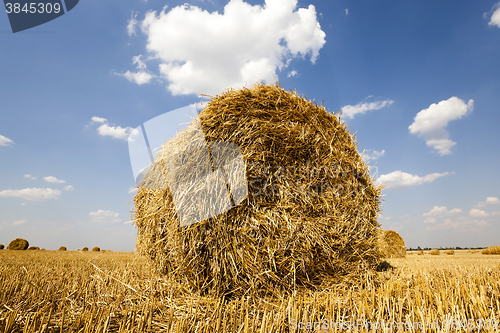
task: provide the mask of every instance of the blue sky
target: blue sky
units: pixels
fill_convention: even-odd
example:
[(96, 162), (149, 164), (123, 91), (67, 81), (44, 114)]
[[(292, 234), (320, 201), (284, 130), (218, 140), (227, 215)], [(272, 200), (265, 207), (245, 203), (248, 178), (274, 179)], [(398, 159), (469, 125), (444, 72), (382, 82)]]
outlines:
[(235, 87), (277, 77), (283, 87), (320, 102), (330, 111), (344, 110), (342, 118), (357, 136), (360, 151), (365, 149), (369, 164), (375, 164), (374, 175), (387, 184), (380, 220), (384, 228), (400, 231), (408, 247), (483, 246), (498, 245), (500, 230), (499, 124), (500, 120), (500, 8), (498, 1), (295, 1), (289, 0), (259, 1), (194, 1), (183, 7), (184, 1), (83, 0), (70, 12), (53, 21), (26, 31), (12, 34), (6, 13), (0, 16), (0, 232), (0, 243), (5, 244), (17, 237), (27, 238), (32, 245), (52, 249), (65, 245), (70, 249), (98, 246), (106, 249), (132, 251), (135, 247), (135, 229), (129, 222), (134, 182), (126, 138), (131, 129), (168, 111), (201, 101), (200, 93), (215, 94), (230, 86)]

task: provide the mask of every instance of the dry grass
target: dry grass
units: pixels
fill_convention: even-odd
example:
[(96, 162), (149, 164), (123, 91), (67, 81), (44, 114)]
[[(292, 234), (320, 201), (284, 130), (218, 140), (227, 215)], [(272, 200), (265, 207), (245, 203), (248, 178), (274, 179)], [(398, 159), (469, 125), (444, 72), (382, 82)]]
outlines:
[[(298, 95), (273, 85), (257, 85), (249, 89), (232, 90), (212, 98), (197, 120), (162, 147), (154, 163), (142, 182), (134, 199), (135, 207), (133, 218), (138, 228), (137, 251), (152, 259), (158, 269), (197, 290), (202, 290), (211, 295), (240, 296), (254, 293), (273, 294), (291, 293), (298, 287), (319, 288), (332, 281), (358, 283), (364, 272), (373, 272), (381, 259), (376, 245), (381, 188), (375, 186), (368, 167), (357, 150), (357, 143), (338, 115), (330, 113), (323, 107)], [(230, 183), (231, 205), (234, 200), (234, 208), (184, 227), (179, 216), (198, 217), (198, 202), (191, 198), (206, 198), (206, 210), (213, 213), (226, 198), (211, 198), (211, 191), (219, 195), (224, 193)], [(207, 190), (206, 177), (217, 172), (225, 173), (226, 182), (217, 180)], [(223, 163), (229, 155), (231, 162), (242, 156), (242, 164), (225, 168)], [(236, 180), (241, 173), (249, 195), (238, 196), (242, 187)], [(241, 149), (240, 155), (231, 150), (235, 145)], [(183, 207), (183, 215), (176, 213), (176, 207)]]
[(491, 246), (487, 248), (482, 250), (482, 254), (483, 254), (489, 255), (500, 254), (500, 246)]
[(430, 252), (431, 255), (440, 255), (440, 250), (436, 249), (432, 249)]
[[(113, 252), (0, 251), (0, 332), (59, 332), (61, 327), (63, 332), (263, 332), (308, 332), (313, 330), (293, 330), (294, 323), (331, 321), (344, 322), (363, 320), (374, 322), (433, 322), (453, 318), (459, 320), (500, 320), (500, 255), (485, 256), (457, 250), (454, 256), (426, 257), (412, 256), (405, 259), (388, 259), (396, 269), (378, 273), (358, 286), (342, 284), (333, 285), (323, 290), (297, 292), (291, 295), (261, 298), (244, 297), (228, 300), (204, 297), (187, 286), (156, 275), (148, 260), (134, 254)], [(363, 329), (355, 332), (383, 332), (379, 330)], [(494, 327), (479, 332), (499, 332)], [(442, 329), (428, 332), (452, 332)]]

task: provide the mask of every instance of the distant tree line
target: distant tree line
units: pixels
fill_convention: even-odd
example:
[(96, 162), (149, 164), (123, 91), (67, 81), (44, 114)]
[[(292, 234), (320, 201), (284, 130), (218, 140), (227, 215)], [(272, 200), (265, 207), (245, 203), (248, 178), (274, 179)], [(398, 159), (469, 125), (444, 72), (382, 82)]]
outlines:
[[(437, 249), (442, 250), (479, 250), (487, 248), (488, 247), (440, 247)], [(427, 248), (429, 247), (422, 248), (419, 246), (416, 247), (418, 248), (407, 248), (407, 251), (421, 251), (421, 250), (425, 251), (429, 251), (433, 249), (434, 248)]]

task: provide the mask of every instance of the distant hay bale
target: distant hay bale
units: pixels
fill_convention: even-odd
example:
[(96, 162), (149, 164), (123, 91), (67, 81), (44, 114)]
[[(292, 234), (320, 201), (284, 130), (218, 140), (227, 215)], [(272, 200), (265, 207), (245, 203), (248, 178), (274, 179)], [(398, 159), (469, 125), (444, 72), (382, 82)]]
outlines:
[(59, 251), (67, 251), (67, 248), (63, 246), (62, 245), (59, 249)]
[(500, 254), (500, 246), (491, 246), (487, 248), (482, 250), (482, 254), (491, 255)]
[(396, 231), (380, 229), (378, 239), (378, 243), (382, 257), (387, 258), (402, 258), (406, 257), (406, 247), (405, 243), (403, 239)]
[(29, 243), (27, 240), (19, 238), (16, 238), (16, 239), (10, 242), (7, 248), (9, 250), (24, 250), (28, 249), (29, 245)]
[(100, 251), (100, 248), (99, 247), (95, 247), (91, 250), (94, 251)]
[(377, 233), (381, 186), (376, 186), (369, 168), (357, 150), (357, 143), (338, 115), (334, 115), (321, 106), (300, 96), (295, 92), (287, 92), (277, 85), (256, 85), (248, 89), (230, 90), (212, 98), (203, 111), (177, 136), (162, 145), (156, 159), (143, 178), (134, 200), (133, 220), (138, 229), (136, 248), (139, 253), (151, 258), (157, 269), (202, 292), (220, 295), (248, 294), (254, 291), (274, 293), (293, 290), (297, 286), (317, 287), (324, 283), (360, 281), (363, 274), (374, 273), (381, 259), (377, 246)]
[(440, 251), (437, 249), (432, 249), (430, 252), (431, 255), (440, 255)]
[(424, 251), (422, 250), (421, 250), (417, 252), (417, 255), (424, 255)]
[(4, 245), (2, 244), (0, 244), (0, 250), (3, 250), (4, 249)]
[(40, 248), (38, 247), (32, 246), (27, 249), (28, 250), (40, 250)]
[(446, 250), (443, 252), (447, 255), (454, 255), (455, 251), (452, 249), (448, 249), (450, 250)]
[(43, 251), (47, 250), (44, 248), (39, 249), (42, 251)]
[(88, 247), (85, 247), (81, 250), (84, 251), (89, 251)]

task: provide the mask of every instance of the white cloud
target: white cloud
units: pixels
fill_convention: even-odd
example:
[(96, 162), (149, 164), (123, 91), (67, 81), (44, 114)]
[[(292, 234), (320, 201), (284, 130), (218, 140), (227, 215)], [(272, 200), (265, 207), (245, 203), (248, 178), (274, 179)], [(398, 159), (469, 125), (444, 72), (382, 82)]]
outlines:
[(22, 203), (19, 205), (23, 206), (26, 206), (26, 203)]
[(226, 5), (222, 14), (217, 12), (209, 12), (198, 7), (185, 4), (174, 8), (166, 13), (166, 9), (159, 13), (152, 11), (147, 13), (141, 25), (142, 32), (147, 35), (147, 49), (155, 58), (161, 60), (160, 73), (169, 81), (168, 90), (174, 95), (199, 94), (218, 94), (228, 87), (236, 88), (262, 81), (273, 82), (278, 78), (276, 71), (284, 69), (292, 58), (309, 56), (312, 63), (318, 58), (320, 50), (325, 43), (325, 34), (318, 23), (315, 8), (312, 4), (305, 8), (297, 8), (297, 0), (266, 0), (265, 6), (253, 5), (240, 0), (231, 0)]
[(133, 129), (130, 127), (123, 128), (119, 126), (114, 127), (107, 124), (102, 124), (97, 130), (100, 136), (110, 136), (119, 139), (123, 140), (127, 140), (128, 137), (130, 133)]
[(119, 214), (111, 211), (101, 210), (96, 211), (98, 212), (92, 212), (88, 215), (92, 218), (92, 222), (97, 223), (115, 223), (120, 222)]
[(490, 216), (489, 215), (488, 213), (482, 210), (475, 208), (474, 208), (470, 210), (469, 215), (469, 216), (477, 218), (486, 217)]
[(451, 149), (456, 143), (449, 139), (449, 134), (445, 128), (450, 121), (459, 119), (472, 112), (474, 102), (471, 98), (467, 104), (462, 100), (456, 97), (452, 97), (447, 100), (443, 100), (437, 104), (433, 103), (426, 109), (421, 110), (415, 117), (413, 122), (409, 127), (410, 133), (415, 134), (426, 139), (426, 144), (436, 150), (441, 156), (444, 155), (451, 154)]
[[(380, 109), (395, 102), (391, 100), (387, 100), (372, 102), (366, 102), (366, 99), (354, 105), (355, 106), (349, 105), (344, 106), (340, 109), (342, 110), (342, 115), (350, 119), (354, 118), (355, 114), (363, 114), (367, 112)], [(374, 96), (368, 96), (367, 99), (372, 97)]]
[(19, 197), (27, 200), (36, 201), (42, 201), (47, 200), (54, 199), (60, 196), (61, 191), (49, 188), (25, 188), (27, 189), (15, 190), (6, 190), (0, 191), (0, 197)]
[(63, 189), (66, 191), (70, 191), (74, 190), (74, 187), (71, 185), (67, 185), (66, 187), (65, 185)]
[(24, 176), (23, 174), (23, 177), (29, 179), (36, 180), (36, 177), (29, 174), (25, 174)]
[(349, 13), (349, 9), (347, 8), (346, 7), (345, 11), (346, 17)]
[(43, 177), (43, 178), (46, 182), (53, 183), (61, 184), (66, 182), (65, 180), (61, 180), (56, 178), (57, 177), (51, 176), (46, 176), (48, 177)]
[(487, 197), (486, 201), (484, 202), (480, 202), (475, 206), (478, 207), (485, 207), (486, 205), (493, 204), (500, 204), (500, 202), (499, 198), (495, 197)]
[(21, 225), (26, 223), (26, 220), (19, 220), (12, 223), (13, 226)]
[(290, 71), (287, 75), (287, 77), (294, 77), (298, 75), (298, 72), (295, 70)]
[(368, 162), (372, 160), (376, 160), (381, 157), (385, 154), (385, 150), (380, 151), (372, 150), (365, 150), (365, 151), (363, 155), (363, 160), (366, 162)]
[(494, 4), (496, 5), (491, 9), (495, 11), (493, 13), (488, 24), (490, 25), (488, 26), (496, 26), (500, 28), (500, 2), (496, 4)]
[(128, 71), (124, 73), (116, 73), (116, 74), (124, 77), (131, 82), (135, 83), (139, 85), (150, 83), (152, 79), (157, 77), (146, 70), (147, 66), (141, 59), (142, 55), (138, 55), (133, 57), (133, 64), (135, 64), (138, 72), (132, 72)]
[(433, 173), (422, 177), (420, 176), (414, 175), (397, 170), (388, 174), (380, 176), (377, 180), (378, 183), (384, 183), (387, 188), (395, 189), (395, 188), (412, 186), (419, 185), (436, 180), (438, 178), (449, 175), (449, 172), (439, 173)]
[(455, 221), (448, 217), (444, 222), (427, 226), (426, 229), (428, 231), (434, 231), (449, 230), (457, 232), (483, 232), (483, 228), (491, 225), (487, 221), (483, 220), (476, 219), (470, 220), (472, 219), (461, 219), (461, 221)]
[(431, 224), (438, 222), (437, 221), (437, 220), (438, 219), (434, 218), (431, 217), (426, 219), (422, 222), (426, 224), (432, 223)]
[(13, 144), (14, 142), (10, 139), (2, 135), (0, 135), (0, 146), (7, 146)]
[(448, 208), (444, 206), (435, 206), (428, 212), (423, 214), (423, 216), (432, 216), (436, 217), (441, 216), (448, 216), (460, 213), (462, 213), (462, 210), (457, 208), (450, 210), (446, 209)]
[(106, 123), (107, 121), (107, 119), (106, 118), (96, 117), (98, 116), (93, 116), (91, 119), (92, 122), (101, 123)]
[(128, 21), (127, 27), (127, 31), (129, 36), (136, 35), (136, 27), (138, 23), (137, 19), (136, 21), (137, 13), (132, 12), (131, 17)]

